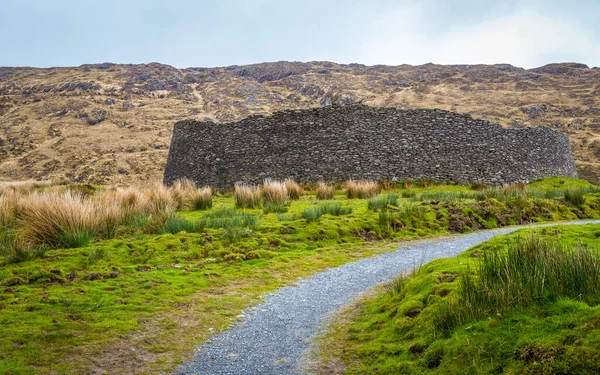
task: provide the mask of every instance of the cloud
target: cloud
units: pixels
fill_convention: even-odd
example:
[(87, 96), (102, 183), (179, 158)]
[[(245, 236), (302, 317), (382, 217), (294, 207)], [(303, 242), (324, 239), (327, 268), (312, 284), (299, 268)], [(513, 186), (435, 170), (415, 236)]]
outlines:
[(435, 35), (427, 35), (425, 27), (414, 27), (419, 24), (413, 21), (411, 25), (405, 25), (397, 20), (394, 26), (392, 14), (377, 20), (376, 29), (385, 30), (385, 37), (374, 40), (362, 40), (361, 56), (370, 64), (378, 63), (395, 64), (407, 63), (416, 64), (431, 62), (442, 64), (508, 63), (527, 68), (532, 68), (552, 62), (574, 61), (586, 63), (592, 66), (600, 66), (600, 43), (590, 31), (572, 22), (542, 15), (530, 10), (520, 10), (509, 15), (469, 25), (454, 25), (447, 32)]

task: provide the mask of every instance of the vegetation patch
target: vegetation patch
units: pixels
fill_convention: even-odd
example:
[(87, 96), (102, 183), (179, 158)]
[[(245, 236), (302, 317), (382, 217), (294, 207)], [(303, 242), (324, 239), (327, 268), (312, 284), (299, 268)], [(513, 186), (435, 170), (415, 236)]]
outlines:
[(361, 199), (371, 198), (380, 192), (380, 187), (378, 183), (371, 181), (355, 181), (351, 180), (346, 183), (345, 192), (347, 197), (350, 199), (356, 198)]
[[(437, 260), (391, 282), (376, 297), (364, 300), (346, 312), (348, 319), (341, 319), (345, 324), (336, 324), (319, 343), (321, 364), (318, 373), (373, 374), (592, 374), (600, 372), (598, 343), (600, 339), (600, 261), (600, 225), (586, 225), (531, 229), (492, 239), (463, 253), (456, 258)], [(330, 371), (333, 362), (338, 370)]]
[[(552, 179), (530, 184), (527, 188), (536, 193), (527, 197), (502, 199), (414, 200), (420, 194), (442, 192), (475, 193), (470, 187), (414, 183), (410, 190), (389, 182), (382, 195), (387, 201), (375, 211), (369, 208), (369, 201), (359, 198), (348, 199), (337, 186), (328, 186), (329, 200), (324, 202), (317, 196), (319, 187), (307, 186), (303, 195), (293, 199), (287, 182), (287, 205), (265, 203), (260, 187), (237, 188), (234, 192), (216, 192), (200, 189), (185, 181), (167, 187), (115, 189), (44, 184), (11, 185), (0, 189), (0, 331), (4, 338), (0, 345), (0, 373), (29, 374), (78, 374), (100, 369), (112, 373), (157, 373), (173, 371), (177, 363), (193, 353), (193, 348), (213, 333), (226, 328), (243, 309), (257, 303), (260, 295), (324, 269), (394, 249), (397, 241), (512, 224), (596, 217), (600, 216), (599, 195), (588, 183), (572, 179)], [(396, 320), (417, 319), (428, 314), (428, 305), (422, 300), (395, 312)], [(563, 193), (546, 199), (544, 191), (587, 188), (581, 206), (566, 200)], [(459, 281), (445, 282), (430, 298), (449, 299)], [(542, 346), (535, 343), (523, 348), (524, 357), (538, 358)], [(421, 343), (412, 350), (436, 363), (428, 345)], [(43, 220), (32, 225), (27, 221), (29, 211), (43, 213)], [(394, 288), (406, 294), (411, 289), (400, 284)], [(195, 197), (204, 194), (203, 205), (195, 205)], [(51, 198), (38, 206), (41, 198)]]
[(334, 199), (335, 193), (335, 187), (332, 186), (324, 183), (319, 183), (316, 188), (315, 192), (316, 196), (317, 199), (321, 200), (325, 200)]

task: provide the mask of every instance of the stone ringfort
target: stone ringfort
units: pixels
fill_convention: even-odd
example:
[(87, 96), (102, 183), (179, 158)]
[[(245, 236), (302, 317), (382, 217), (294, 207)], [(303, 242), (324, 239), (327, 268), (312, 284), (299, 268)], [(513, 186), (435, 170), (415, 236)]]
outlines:
[(359, 104), (310, 109), (281, 111), (268, 116), (255, 115), (237, 122), (220, 124), (211, 121), (185, 120), (176, 122), (163, 181), (168, 185), (179, 178), (188, 177), (198, 184), (224, 188), (232, 187), (236, 183), (257, 184), (266, 179), (284, 179), (289, 177), (306, 183), (354, 180), (387, 180), (426, 179), (450, 183), (483, 183), (498, 185), (532, 180), (553, 176), (577, 176), (568, 136), (546, 127), (524, 127), (508, 128), (466, 115), (437, 109), (423, 109), (411, 110), (375, 107)]

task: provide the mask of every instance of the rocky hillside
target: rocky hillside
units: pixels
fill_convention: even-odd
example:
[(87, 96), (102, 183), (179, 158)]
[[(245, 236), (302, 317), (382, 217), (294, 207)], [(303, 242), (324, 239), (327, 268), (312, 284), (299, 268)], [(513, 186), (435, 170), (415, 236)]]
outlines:
[(174, 122), (187, 117), (208, 118), (223, 122), (239, 119), (254, 113), (266, 114), (281, 109), (361, 102), (372, 105), (411, 108), (440, 108), (469, 114), (510, 126), (517, 125), (548, 126), (569, 134), (575, 151), (579, 174), (596, 183), (600, 174), (600, 69), (574, 63), (549, 65), (527, 70), (508, 65), (460, 65), (384, 66), (344, 65), (328, 62), (293, 63), (279, 62), (240, 66), (180, 69), (156, 63), (141, 65), (94, 64), (71, 68), (0, 68), (0, 180), (46, 179), (121, 185), (161, 182)]

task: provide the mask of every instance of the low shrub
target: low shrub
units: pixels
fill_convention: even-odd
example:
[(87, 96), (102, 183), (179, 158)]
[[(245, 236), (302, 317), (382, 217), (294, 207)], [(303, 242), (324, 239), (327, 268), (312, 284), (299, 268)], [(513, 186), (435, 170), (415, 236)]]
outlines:
[(234, 194), (235, 204), (236, 208), (255, 208), (260, 207), (261, 203), (261, 192), (259, 187), (255, 186), (239, 184), (235, 186)]
[(322, 182), (317, 185), (316, 191), (315, 189), (316, 197), (319, 200), (329, 200), (334, 199), (335, 193), (335, 187), (332, 186)]
[(364, 199), (373, 197), (379, 193), (380, 189), (379, 185), (375, 182), (371, 181), (357, 181), (351, 180), (346, 183), (345, 191), (347, 198), (352, 199), (356, 198), (360, 199)]

